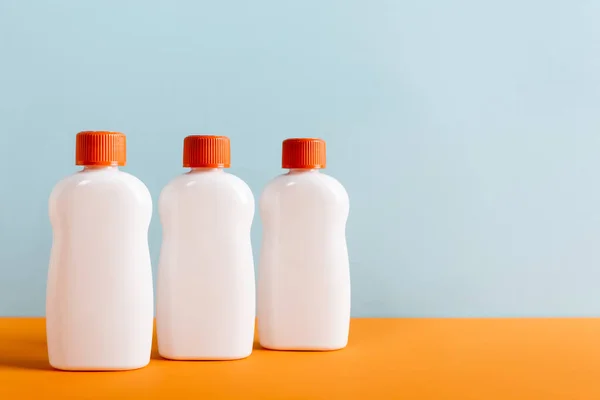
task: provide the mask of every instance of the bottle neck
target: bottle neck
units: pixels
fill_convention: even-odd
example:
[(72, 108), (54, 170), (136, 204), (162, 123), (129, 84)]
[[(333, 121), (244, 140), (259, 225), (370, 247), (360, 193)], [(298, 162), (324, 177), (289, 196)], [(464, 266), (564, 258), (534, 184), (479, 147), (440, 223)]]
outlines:
[(224, 172), (224, 168), (220, 167), (194, 167), (190, 169), (189, 173), (195, 173), (214, 172)]
[(120, 168), (116, 165), (108, 165), (110, 166), (102, 165), (84, 165), (82, 171), (101, 171), (99, 170), (106, 171), (118, 171), (119, 169)]
[(319, 173), (320, 171), (320, 169), (315, 168), (309, 169), (311, 168), (292, 168), (288, 170), (288, 174), (298, 174), (315, 173)]

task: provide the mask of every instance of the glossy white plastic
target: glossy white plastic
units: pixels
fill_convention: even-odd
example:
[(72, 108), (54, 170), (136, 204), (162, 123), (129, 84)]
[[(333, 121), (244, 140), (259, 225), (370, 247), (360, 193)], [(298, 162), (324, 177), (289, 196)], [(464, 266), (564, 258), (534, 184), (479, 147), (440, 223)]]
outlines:
[(220, 168), (194, 168), (190, 172), (177, 177), (164, 188), (159, 199), (159, 209), (163, 230), (163, 239), (159, 264), (157, 295), (157, 333), (159, 353), (165, 358), (177, 360), (227, 360), (245, 358), (252, 353), (255, 321), (255, 278), (250, 233), (254, 212), (254, 199), (251, 191), (245, 182)]
[(46, 311), (49, 360), (53, 367), (64, 370), (124, 370), (141, 368), (149, 363), (151, 350), (153, 325), (153, 293), (151, 265), (147, 237), (152, 211), (152, 201), (149, 191), (141, 181), (115, 167), (85, 167), (82, 171), (68, 177), (57, 184), (49, 199), (49, 211), (53, 232), (53, 240), (48, 277)]
[(265, 348), (281, 350), (333, 350), (345, 347), (348, 340), (350, 316), (350, 275), (345, 230), (349, 209), (349, 200), (346, 190), (337, 180), (315, 169), (295, 169), (276, 178), (265, 188), (260, 200), (260, 212), (263, 224), (263, 239), (259, 262), (257, 304), (259, 342)]

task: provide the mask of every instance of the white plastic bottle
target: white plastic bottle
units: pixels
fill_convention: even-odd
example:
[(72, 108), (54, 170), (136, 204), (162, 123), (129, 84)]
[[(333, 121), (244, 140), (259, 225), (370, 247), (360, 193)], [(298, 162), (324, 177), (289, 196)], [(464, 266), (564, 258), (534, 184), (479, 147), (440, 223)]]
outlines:
[(159, 264), (157, 288), (157, 337), (160, 356), (174, 360), (229, 360), (245, 358), (252, 353), (255, 321), (255, 278), (250, 233), (254, 212), (254, 197), (247, 184), (239, 178), (224, 171), (230, 164), (230, 142), (227, 137), (194, 135), (184, 138), (183, 166), (192, 168), (189, 172), (175, 178), (163, 189), (159, 201), (159, 209), (163, 230), (163, 239)]
[(263, 225), (263, 237), (258, 274), (257, 312), (258, 316), (258, 332), (260, 343), (265, 348), (281, 350), (334, 350), (343, 348), (347, 345), (350, 319), (350, 283), (349, 262), (345, 234), (346, 221), (349, 213), (349, 199), (344, 187), (335, 179), (318, 171), (326, 165), (326, 146), (322, 139), (286, 139), (283, 143), (282, 168), (288, 168), (289, 172), (274, 179), (265, 188), (260, 200), (260, 212)]
[(76, 138), (76, 164), (84, 166), (83, 170), (60, 181), (53, 190), (49, 202), (49, 211), (53, 232), (53, 238), (47, 286), (46, 316), (47, 320), (47, 341), (50, 364), (58, 370), (125, 370), (141, 368), (149, 363), (151, 351), (153, 324), (153, 298), (152, 275), (147, 235), (152, 212), (151, 196), (145, 185), (135, 177), (119, 170), (126, 160), (126, 136), (116, 132), (80, 132)]

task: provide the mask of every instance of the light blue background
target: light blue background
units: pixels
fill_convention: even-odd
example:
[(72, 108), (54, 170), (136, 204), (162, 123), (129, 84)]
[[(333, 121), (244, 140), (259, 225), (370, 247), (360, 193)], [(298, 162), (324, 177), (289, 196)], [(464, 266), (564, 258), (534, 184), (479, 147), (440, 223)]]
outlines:
[[(74, 171), (74, 137), (79, 130), (119, 130), (128, 134), (128, 171), (146, 182), (155, 200), (164, 184), (181, 172), (182, 138), (191, 133), (222, 133), (232, 137), (233, 172), (248, 182), (257, 197), (270, 178), (280, 173), (280, 144), (285, 137), (320, 136), (328, 141), (330, 173), (345, 185), (352, 201), (348, 230), (355, 316), (526, 316), (600, 315), (600, 3), (596, 1), (442, 1), (120, 1), (0, 1), (0, 315), (43, 315), (51, 235), (46, 200), (55, 182)], [(157, 264), (161, 230), (156, 214), (149, 231), (153, 264)], [(252, 233), (256, 252), (259, 248), (261, 229), (258, 216)]]

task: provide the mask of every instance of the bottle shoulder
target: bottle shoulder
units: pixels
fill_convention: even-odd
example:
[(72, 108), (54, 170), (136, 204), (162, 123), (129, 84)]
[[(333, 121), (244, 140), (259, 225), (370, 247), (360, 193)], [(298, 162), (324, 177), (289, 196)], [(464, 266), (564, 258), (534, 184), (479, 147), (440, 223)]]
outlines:
[(114, 196), (116, 191), (122, 196), (130, 195), (142, 202), (149, 202), (151, 205), (151, 196), (149, 191), (145, 184), (138, 178), (128, 173), (121, 171), (80, 171), (66, 177), (57, 183), (53, 189), (50, 196), (50, 203), (59, 201), (61, 197), (77, 193), (91, 192), (95, 192), (94, 195), (101, 196), (109, 195)]
[(289, 173), (278, 176), (269, 182), (263, 191), (261, 197), (261, 202), (268, 201), (273, 198), (288, 194), (293, 195), (305, 195), (309, 196), (312, 194), (321, 198), (329, 198), (333, 201), (344, 203), (349, 203), (348, 193), (342, 184), (335, 178), (329, 175), (319, 172), (305, 173), (297, 174)]
[(245, 203), (254, 201), (254, 196), (249, 186), (241, 178), (226, 172), (222, 171), (219, 172), (186, 173), (178, 176), (173, 179), (165, 186), (161, 192), (160, 199), (161, 203), (184, 196), (201, 196), (202, 198), (213, 197), (223, 197), (227, 198), (234, 197)]

